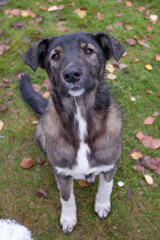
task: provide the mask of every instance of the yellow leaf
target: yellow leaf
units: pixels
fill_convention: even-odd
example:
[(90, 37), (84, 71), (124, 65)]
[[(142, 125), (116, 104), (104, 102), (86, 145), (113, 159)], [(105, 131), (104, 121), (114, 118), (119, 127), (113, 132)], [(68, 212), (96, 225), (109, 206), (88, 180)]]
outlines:
[(90, 185), (88, 183), (83, 180), (78, 180), (78, 184), (82, 187), (89, 187)]
[(148, 65), (145, 65), (146, 69), (148, 70), (152, 70), (152, 66), (150, 64), (146, 64)]
[(1, 131), (4, 125), (4, 122), (0, 120), (0, 131)]
[(82, 20), (86, 15), (87, 14), (85, 10), (82, 10), (78, 12), (77, 13), (77, 14)]
[(152, 179), (151, 175), (144, 175), (146, 182), (150, 185), (154, 184), (153, 183), (153, 177)]
[(58, 6), (54, 5), (56, 6), (53, 6), (49, 8), (48, 9), (49, 12), (53, 11), (58, 10)]
[(21, 13), (21, 16), (24, 17), (28, 17), (29, 15), (30, 14), (26, 11), (25, 11)]
[(50, 94), (50, 93), (51, 92), (47, 91), (43, 93), (43, 97), (47, 99), (49, 98)]
[(115, 69), (113, 65), (110, 63), (109, 62), (106, 66), (106, 70), (107, 70), (111, 73), (113, 73)]
[(130, 154), (133, 159), (137, 160), (142, 157), (143, 157), (141, 153), (139, 152), (135, 152), (131, 154)]

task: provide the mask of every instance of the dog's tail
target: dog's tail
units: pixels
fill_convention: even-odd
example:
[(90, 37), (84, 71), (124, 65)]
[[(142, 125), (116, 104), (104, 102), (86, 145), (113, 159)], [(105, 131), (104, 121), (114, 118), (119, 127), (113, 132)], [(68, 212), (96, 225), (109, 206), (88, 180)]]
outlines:
[(21, 74), (20, 87), (20, 91), (24, 99), (30, 106), (35, 112), (41, 115), (43, 115), (48, 102), (45, 98), (42, 97), (42, 95), (34, 90), (30, 82), (29, 76), (25, 73), (23, 73)]

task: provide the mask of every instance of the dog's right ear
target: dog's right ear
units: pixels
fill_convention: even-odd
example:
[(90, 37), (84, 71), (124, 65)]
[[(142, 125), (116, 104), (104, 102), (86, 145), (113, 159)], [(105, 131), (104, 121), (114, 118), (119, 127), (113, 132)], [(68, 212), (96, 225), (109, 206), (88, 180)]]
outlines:
[(45, 55), (50, 43), (52, 38), (44, 38), (37, 42), (25, 52), (22, 56), (23, 61), (28, 65), (30, 66), (33, 71), (36, 71), (37, 67), (39, 66), (43, 68), (44, 66), (44, 59)]

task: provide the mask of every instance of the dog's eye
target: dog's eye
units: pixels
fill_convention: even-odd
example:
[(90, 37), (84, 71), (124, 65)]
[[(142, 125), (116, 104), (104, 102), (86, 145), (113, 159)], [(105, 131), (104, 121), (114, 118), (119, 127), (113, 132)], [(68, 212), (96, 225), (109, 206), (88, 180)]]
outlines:
[(89, 48), (90, 49), (86, 49), (85, 52), (86, 55), (91, 55), (93, 52), (93, 50)]
[(52, 57), (53, 60), (59, 60), (60, 58), (60, 57), (59, 53), (55, 53), (57, 54), (53, 54)]

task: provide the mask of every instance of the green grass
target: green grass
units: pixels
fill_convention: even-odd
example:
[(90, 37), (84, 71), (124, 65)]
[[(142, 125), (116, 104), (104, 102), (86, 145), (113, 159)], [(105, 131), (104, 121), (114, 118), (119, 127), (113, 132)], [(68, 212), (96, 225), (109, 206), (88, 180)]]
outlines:
[[(4, 138), (0, 138), (0, 218), (12, 218), (25, 225), (32, 230), (35, 240), (72, 239), (78, 240), (83, 239), (99, 240), (106, 239), (146, 239), (159, 239), (160, 194), (159, 190), (160, 178), (157, 174), (147, 170), (147, 174), (152, 174), (154, 182), (154, 188), (149, 187), (146, 183), (141, 186), (142, 174), (134, 171), (135, 161), (131, 159), (130, 152), (136, 145), (142, 151), (143, 155), (147, 154), (153, 157), (160, 156), (160, 149), (154, 150), (148, 150), (134, 137), (139, 130), (158, 139), (160, 130), (160, 116), (158, 116), (152, 126), (144, 126), (143, 121), (148, 116), (159, 110), (160, 100), (157, 96), (160, 86), (160, 63), (155, 60), (155, 53), (160, 55), (159, 24), (153, 25), (153, 32), (148, 33), (145, 25), (152, 25), (138, 9), (140, 6), (144, 6), (153, 14), (159, 15), (160, 11), (159, 0), (153, 1), (149, 0), (133, 1), (133, 8), (128, 8), (114, 0), (110, 0), (103, 4), (97, 0), (75, 0), (75, 6), (71, 7), (66, 0), (52, 2), (39, 0), (39, 4), (34, 1), (11, 1), (1, 9), (1, 27), (3, 34), (0, 38), (1, 45), (7, 37), (11, 38), (10, 50), (0, 56), (0, 66), (1, 82), (4, 77), (13, 79), (13, 82), (8, 89), (0, 87), (0, 105), (4, 102), (9, 109), (4, 113), (0, 113), (0, 119), (4, 122), (4, 126), (0, 133)], [(108, 218), (102, 221), (96, 216), (93, 210), (94, 199), (97, 189), (98, 181), (88, 188), (81, 188), (75, 181), (75, 192), (78, 211), (78, 223), (76, 228), (70, 236), (64, 235), (59, 226), (60, 208), (59, 193), (56, 187), (51, 168), (45, 156), (34, 143), (33, 138), (35, 126), (31, 123), (38, 118), (22, 99), (19, 92), (19, 81), (14, 77), (17, 72), (27, 72), (31, 77), (33, 83), (41, 84), (46, 77), (46, 73), (39, 68), (34, 74), (23, 62), (17, 50), (21, 49), (24, 53), (31, 44), (24, 44), (23, 40), (24, 36), (35, 42), (33, 35), (39, 37), (54, 36), (62, 34), (57, 29), (57, 23), (61, 20), (65, 21), (66, 33), (83, 31), (88, 32), (105, 31), (106, 25), (112, 25), (115, 29), (111, 34), (122, 42), (127, 47), (127, 56), (120, 60), (127, 65), (127, 71), (114, 71), (118, 79), (108, 82), (114, 95), (121, 105), (124, 117), (123, 132), (124, 149), (115, 178), (112, 196), (112, 209)], [(13, 8), (26, 9), (29, 5), (34, 13), (35, 12), (43, 16), (43, 23), (31, 26), (27, 23), (30, 18), (16, 17), (10, 17), (4, 13), (4, 9)], [(45, 163), (42, 167), (35, 163), (31, 169), (25, 170), (20, 167), (21, 160), (25, 157), (31, 157), (35, 160), (37, 156), (41, 156)], [(147, 43), (149, 48), (137, 45), (131, 47), (125, 42), (125, 38), (130, 38), (135, 35), (142, 40), (148, 34), (153, 36)], [(38, 9), (44, 5), (48, 7), (61, 4), (65, 5), (63, 10), (49, 13)], [(81, 20), (73, 11), (80, 7), (87, 7), (87, 16)], [(48, 199), (36, 197), (34, 193), (40, 188), (44, 189), (49, 195)], [(24, 21), (24, 28), (15, 30), (10, 26), (17, 21)], [(117, 21), (133, 26), (133, 30), (126, 30), (122, 27), (114, 26)], [(133, 197), (127, 201), (126, 196), (127, 188), (131, 188), (133, 192)], [(94, 19), (98, 11), (105, 15), (103, 20)], [(124, 181), (125, 185), (122, 189), (116, 185), (119, 180)], [(150, 71), (145, 69), (145, 64), (151, 64), (154, 70)], [(16, 115), (11, 112), (11, 107), (20, 110)], [(5, 94), (10, 90), (15, 94), (11, 98)], [(140, 58), (139, 62), (132, 64), (132, 58)], [(120, 18), (115, 16), (116, 11), (122, 14)], [(130, 100), (131, 96), (136, 97), (136, 103)], [(153, 94), (148, 94), (146, 90), (152, 90)]]

